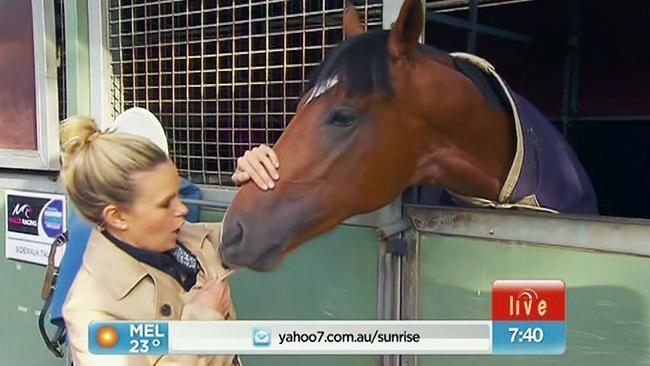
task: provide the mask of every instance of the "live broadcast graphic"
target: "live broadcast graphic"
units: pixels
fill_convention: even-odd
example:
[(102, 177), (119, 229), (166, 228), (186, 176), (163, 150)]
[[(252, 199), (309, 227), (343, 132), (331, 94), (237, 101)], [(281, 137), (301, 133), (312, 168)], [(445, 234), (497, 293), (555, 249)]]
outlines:
[(247, 321), (130, 321), (94, 322), (89, 325), (89, 345), (91, 353), (100, 354), (434, 354), (555, 355), (564, 353), (566, 345), (565, 307), (566, 293), (565, 284), (559, 280), (498, 280), (493, 283), (492, 300), (492, 320), (411, 320), (295, 321)]

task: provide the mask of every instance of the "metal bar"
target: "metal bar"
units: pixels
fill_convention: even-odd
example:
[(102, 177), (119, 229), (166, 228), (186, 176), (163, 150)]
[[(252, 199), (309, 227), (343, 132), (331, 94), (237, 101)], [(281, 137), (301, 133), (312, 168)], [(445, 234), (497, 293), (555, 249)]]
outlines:
[[(206, 147), (205, 136), (205, 117), (204, 104), (201, 100), (200, 105), (200, 109), (201, 117), (200, 115), (201, 134), (201, 164), (202, 168), (200, 173), (202, 178), (201, 181), (205, 182), (208, 180), (206, 172), (207, 170), (205, 157), (207, 156), (205, 148)], [(204, 29), (205, 27), (204, 20), (205, 16), (201, 16), (201, 55), (205, 55)], [(204, 65), (203, 59), (200, 63), (200, 68), (201, 96), (203, 96), (205, 89), (203, 84), (204, 82)], [(201, 2), (201, 15), (205, 12), (205, 6), (204, 2)], [(219, 175), (219, 184), (222, 184), (221, 180)], [(219, 155), (217, 147), (217, 158)], [(188, 120), (188, 130), (190, 124)], [(187, 112), (189, 113), (189, 108)], [(189, 27), (189, 20), (188, 25)]]
[(65, 65), (65, 82), (67, 101), (67, 115), (80, 114), (90, 114), (90, 79), (88, 46), (88, 11), (86, 1), (61, 1), (65, 7), (63, 13), (65, 13)]
[(202, 208), (208, 209), (212, 209), (225, 210), (228, 208), (229, 204), (221, 202), (196, 199), (182, 199), (181, 201), (185, 204), (198, 206)]
[[(285, 50), (282, 48), (271, 48), (267, 50), (256, 51), (250, 52), (247, 51), (235, 52), (236, 55), (261, 54), (269, 52)], [(161, 60), (168, 60), (189, 58), (190, 59), (200, 59), (204, 56), (200, 55), (198, 56), (180, 56), (176, 58), (172, 57), (162, 57)], [(174, 45), (174, 42), (164, 42), (156, 44), (159, 46), (167, 46)], [(299, 50), (297, 51), (304, 49), (301, 47), (288, 47), (287, 50), (292, 51)], [(228, 40), (235, 40), (239, 38), (228, 37), (220, 38), (221, 41)], [(321, 46), (307, 46), (307, 49), (319, 49)], [(114, 47), (110, 47), (109, 50), (112, 51), (119, 50), (119, 48)], [(275, 34), (269, 34), (270, 36), (277, 35), (284, 35), (280, 31)], [(200, 42), (189, 42), (188, 45), (200, 44)], [(301, 34), (298, 32), (287, 32), (288, 35), (295, 34)], [(135, 72), (129, 75), (139, 75), (139, 73)], [(226, 69), (231, 69), (229, 68), (223, 68)]]
[[(399, 319), (400, 315), (401, 279), (401, 265), (399, 256), (386, 252), (386, 242), (381, 242), (379, 256), (380, 264), (378, 280), (378, 286), (385, 287), (380, 302), (382, 305), (378, 314), (383, 319)], [(396, 21), (403, 2), (402, 0), (382, 0), (382, 29), (391, 29), (394, 22)], [(389, 220), (384, 220), (381, 226), (398, 221), (402, 217), (401, 200), (398, 198), (384, 211), (388, 213)], [(401, 364), (401, 359), (405, 356), (395, 355), (385, 355), (378, 358), (378, 364), (382, 366), (396, 366)], [(424, 34), (423, 30), (419, 41), (423, 42)]]
[[(420, 268), (419, 247), (420, 249), (419, 237), (416, 230), (413, 228), (404, 233), (403, 238), (406, 243), (406, 253), (402, 259), (401, 268), (401, 286), (400, 297), (401, 303), (400, 310), (400, 319), (405, 320), (415, 320), (419, 319), (419, 276)], [(401, 358), (401, 366), (418, 366), (418, 357), (415, 355), (403, 355)]]
[[(157, 75), (158, 79), (158, 105), (159, 117), (164, 128), (164, 124), (162, 120), (163, 102), (163, 84), (162, 61), (163, 46), (157, 43), (158, 53), (158, 70), (159, 70)], [(162, 28), (161, 22), (159, 18), (158, 25), (158, 34), (161, 34)], [(158, 16), (160, 16), (161, 12), (161, 6), (160, 1), (157, 5)], [(167, 137), (168, 151), (171, 151), (169, 147), (170, 143), (169, 142), (170, 140), (168, 135)], [(173, 136), (172, 141), (171, 145), (173, 145)]]
[(478, 0), (470, 0), (469, 22), (471, 22), (470, 29), (467, 36), (468, 37), (467, 46), (467, 52), (474, 54), (477, 52), (477, 38), (478, 16)]
[[(283, 19), (283, 31), (284, 29), (283, 38), (283, 60), (282, 79), (284, 82), (282, 95), (286, 100), (287, 96), (287, 87), (286, 83), (287, 79), (287, 38), (288, 34), (287, 31), (288, 23), (287, 14), (289, 2), (285, 2), (284, 6)], [(286, 107), (286, 103), (282, 103), (283, 123), (283, 127), (286, 128), (288, 124), (287, 112)]]
[[(269, 78), (269, 72), (271, 67), (269, 55), (270, 47), (270, 26), (271, 22), (269, 19), (270, 3), (266, 1), (265, 16), (265, 25), (266, 29), (265, 36), (265, 47), (266, 51), (264, 51), (265, 56), (264, 73), (265, 83), (264, 92), (263, 92), (265, 100), (264, 105), (264, 111), (263, 113), (265, 120), (266, 133), (265, 134), (266, 143), (270, 145), (272, 138), (270, 132), (271, 132), (269, 122), (270, 117), (269, 110), (269, 102), (272, 100), (269, 96), (269, 85), (271, 81)], [(324, 30), (322, 33), (324, 34)]]
[[(627, 116), (623, 115), (619, 116), (613, 115), (607, 116), (568, 116), (565, 121), (574, 122), (650, 122), (650, 115), (635, 115)], [(566, 119), (562, 117), (555, 117), (550, 119), (550, 121), (555, 122), (561, 122)]]
[(66, 193), (65, 188), (61, 183), (51, 176), (35, 174), (33, 171), (26, 170), (6, 169), (0, 169), (0, 187), (5, 190), (9, 190), (13, 189), (49, 193), (59, 193), (64, 194)]
[(534, 39), (532, 37), (524, 34), (503, 30), (495, 27), (478, 24), (474, 24), (467, 20), (451, 16), (438, 13), (428, 12), (426, 16), (428, 20), (442, 24), (444, 24), (463, 29), (471, 30), (475, 28), (476, 32), (511, 40), (523, 42), (530, 42)]
[(383, 0), (382, 7), (383, 5), (382, 22), (382, 29), (391, 29), (393, 24), (397, 18), (401, 7), (402, 1), (396, 0)]
[(581, 1), (573, 0), (573, 6), (568, 39), (568, 48), (565, 63), (565, 70), (562, 103), (562, 123), (563, 135), (567, 138), (570, 121), (568, 119), (577, 114), (577, 108), (579, 81), (580, 53), (581, 25)]
[[(171, 139), (171, 143), (169, 149), (171, 157), (172, 155), (176, 160), (180, 159), (176, 150), (176, 91), (176, 76), (175, 78), (176, 70), (176, 62), (175, 62), (177, 50), (174, 34), (175, 29), (172, 29), (171, 32), (172, 36), (171, 55), (172, 55), (171, 66), (172, 73), (171, 78), (171, 116), (170, 125), (172, 133)], [(173, 13), (173, 7), (171, 14), (167, 14), (167, 19), (171, 18), (172, 23), (174, 20)]]
[[(216, 139), (214, 142), (216, 146), (217, 158), (217, 185), (224, 185), (222, 172), (226, 171), (222, 164), (222, 158), (220, 148), (218, 145), (220, 141), (221, 129), (220, 122), (221, 110), (220, 112), (219, 93), (220, 91), (218, 87), (221, 83), (220, 79), (219, 62), (221, 55), (221, 46), (219, 42), (219, 37), (215, 37), (217, 41), (215, 49), (216, 50), (215, 61), (215, 78), (216, 86), (215, 84), (216, 91), (215, 106), (216, 116), (215, 120), (216, 132)], [(218, 19), (218, 11), (217, 14), (217, 20), (214, 25), (218, 34), (221, 25)], [(204, 183), (209, 183), (208, 178)], [(202, 39), (206, 36), (202, 33)], [(202, 78), (202, 82), (205, 83), (205, 79)]]
[(383, 320), (391, 318), (389, 312), (386, 308), (386, 302), (385, 300), (388, 294), (392, 293), (392, 283), (389, 279), (394, 275), (392, 268), (389, 263), (386, 262), (386, 257), (387, 253), (385, 243), (378, 246), (377, 270), (378, 268), (377, 279), (377, 319)]
[(572, 58), (572, 68), (570, 83), (570, 90), (568, 102), (568, 116), (576, 116), (578, 112), (578, 103), (580, 90), (581, 52), (581, 44), (580, 46), (582, 35), (581, 23), (582, 11), (582, 0), (575, 0), (575, 12), (577, 17), (575, 27), (575, 37), (569, 46), (575, 51)]
[[(185, 104), (185, 134), (187, 137), (185, 145), (186, 149), (186, 161), (187, 167), (186, 169), (187, 179), (192, 180), (192, 161), (190, 158), (191, 154), (190, 135), (188, 128), (190, 124), (189, 116), (186, 115), (190, 109), (190, 100), (191, 98), (189, 85), (190, 86), (189, 72), (190, 66), (189, 62), (190, 48), (186, 41), (184, 46), (185, 50), (185, 93), (186, 97)], [(189, 24), (189, 15), (188, 13), (189, 9), (188, 4), (186, 4), (185, 13), (185, 39), (188, 39), (189, 32), (188, 28)], [(173, 139), (177, 139), (175, 135)]]
[(112, 70), (108, 61), (110, 54), (105, 54), (108, 44), (106, 34), (108, 33), (107, 24), (108, 15), (105, 8), (107, 2), (100, 2), (90, 1), (88, 4), (88, 24), (94, 24), (88, 27), (89, 44), (90, 82), (90, 116), (97, 121), (106, 121), (110, 120), (110, 107), (113, 103), (111, 95), (119, 88), (115, 87), (115, 80)]
[[(146, 47), (144, 49), (145, 68), (145, 72), (144, 83), (145, 87), (144, 94), (145, 98), (144, 103), (146, 109), (150, 111), (150, 99), (148, 95), (149, 85), (149, 79), (148, 75), (150, 74), (149, 53)], [(146, 25), (148, 19), (147, 14), (147, 7), (144, 7), (144, 21)]]
[[(322, 14), (331, 15), (337, 14), (340, 15), (340, 11), (337, 9), (332, 9), (330, 10), (319, 11), (309, 12), (305, 12), (298, 15), (294, 16), (299, 22), (301, 17), (302, 19), (302, 14), (308, 15), (318, 15)], [(218, 9), (221, 10), (235, 10), (245, 8), (255, 4), (249, 4), (247, 3), (244, 5), (233, 7), (225, 7), (219, 6)], [(248, 24), (248, 20), (237, 20), (228, 23), (232, 25), (244, 24)], [(186, 13), (191, 16), (192, 15), (202, 15), (204, 11), (187, 11)], [(282, 19), (282, 16), (271, 16), (267, 18), (270, 20), (278, 20)], [(148, 17), (134, 17), (130, 20), (137, 21), (144, 20)], [(200, 29), (200, 26), (192, 26), (188, 29)], [(157, 16), (152, 16), (155, 18), (163, 18), (165, 15), (159, 15)], [(117, 21), (110, 21), (109, 24), (115, 24), (120, 23)], [(110, 8), (113, 10), (118, 8)], [(290, 15), (288, 19), (292, 19)], [(139, 32), (142, 33), (147, 33), (145, 32)]]
[[(66, 37), (72, 38), (72, 32), (66, 32), (66, 25), (64, 4), (62, 0), (55, 0), (54, 5), (55, 9), (56, 39), (57, 60), (56, 61), (57, 69), (58, 103), (59, 101), (58, 118), (60, 122), (68, 116), (67, 112), (68, 108), (67, 78), (68, 76), (66, 70), (67, 66), (66, 57), (67, 53), (66, 42)], [(85, 41), (80, 40), (79, 43), (88, 44), (86, 26)], [(87, 47), (86, 48), (86, 67), (88, 62)], [(87, 103), (87, 109), (85, 114), (89, 114), (89, 103)], [(83, 95), (88, 96), (88, 91)], [(87, 14), (87, 10), (81, 13)], [(83, 19), (87, 21), (87, 16)]]
[[(247, 51), (248, 51), (246, 68), (247, 74), (246, 94), (249, 95), (251, 94), (251, 82), (252, 74), (251, 70), (252, 58), (250, 51), (252, 48), (252, 35), (251, 37), (252, 30), (249, 28), (247, 39)], [(248, 144), (249, 149), (253, 147), (253, 132), (251, 128), (252, 124), (252, 118), (251, 114), (247, 112), (247, 128), (248, 136), (247, 138), (249, 145)], [(252, 24), (252, 8), (249, 3), (248, 19), (247, 21), (249, 25)], [(247, 98), (247, 111), (250, 112), (252, 109), (252, 103), (250, 99), (251, 98)], [(237, 50), (234, 48), (233, 52)], [(234, 94), (233, 97), (237, 97)]]
[[(231, 113), (234, 113), (236, 109), (236, 102), (234, 98), (236, 94), (236, 77), (235, 68), (237, 65), (236, 51), (236, 46), (235, 37), (233, 36), (230, 49), (232, 66), (231, 79), (232, 84), (230, 89), (231, 95), (231, 101), (230, 105), (231, 111), (230, 119), (233, 127), (235, 126), (237, 122), (234, 115)], [(235, 146), (236, 141), (235, 130), (231, 134), (231, 157), (237, 157), (236, 144)], [(236, 20), (236, 16), (235, 9), (234, 6), (231, 13), (232, 21), (235, 22)]]
[[(135, 31), (134, 25), (135, 27), (135, 22), (130, 22), (130, 26), (131, 28), (130, 32), (131, 42), (131, 46), (136, 44), (135, 40), (136, 40), (134, 33)], [(132, 50), (131, 66), (133, 70), (137, 70), (136, 63), (137, 58), (134, 51)], [(138, 95), (134, 90), (133, 95), (133, 106), (138, 106)], [(134, 7), (131, 7), (131, 19), (134, 15)], [(133, 85), (137, 87), (137, 79), (132, 79), (134, 80)], [(124, 103), (120, 109), (124, 111)], [(121, 51), (120, 55), (124, 54)], [(146, 73), (146, 68), (145, 71)], [(123, 73), (121, 76), (122, 77)]]
[[(341, 13), (339, 9), (333, 9), (331, 10), (312, 12), (306, 12), (304, 16), (316, 16), (322, 14), (324, 14), (329, 21), (334, 22), (340, 22), (341, 18)], [(298, 24), (302, 25), (302, 14), (300, 15), (291, 15), (287, 16), (287, 25), (293, 25)], [(376, 6), (368, 6), (368, 15), (376, 16), (380, 8)], [(228, 24), (233, 26), (240, 25), (249, 24), (248, 20), (241, 20), (239, 21), (234, 21)], [(134, 17), (129, 19), (129, 21), (142, 21), (147, 19), (147, 17)], [(269, 21), (277, 20), (279, 21), (283, 20), (283, 16), (275, 16), (273, 17), (268, 17)], [(188, 26), (188, 30), (201, 30), (201, 26)], [(143, 35), (147, 34), (147, 31), (135, 31), (133, 35)], [(115, 24), (119, 25), (122, 21), (108, 21), (109, 25)], [(161, 19), (167, 17), (164, 15), (159, 15), (151, 17)], [(195, 14), (199, 16), (200, 12), (189, 12), (189, 15)], [(320, 23), (311, 22), (305, 24), (314, 25), (319, 25)], [(220, 6), (219, 10), (230, 9), (236, 10), (236, 8), (221, 8)], [(375, 25), (378, 23), (372, 21), (367, 25)], [(287, 31), (297, 33), (302, 32), (302, 30), (298, 31)], [(259, 19), (255, 19), (255, 21), (259, 21)], [(317, 31), (313, 29), (309, 31)], [(278, 31), (277, 34), (281, 34)]]
[[(396, 200), (380, 209), (367, 214), (354, 216), (344, 221), (345, 225), (373, 228), (378, 228), (396, 221), (401, 217), (401, 203)], [(229, 206), (238, 190), (237, 188), (224, 187), (216, 188), (212, 186), (204, 185), (199, 185), (203, 196), (202, 200), (186, 199), (181, 200), (188, 204), (197, 205), (206, 208), (225, 209)]]
[(406, 205), (405, 210), (412, 220), (418, 231), (433, 234), (469, 237), (516, 245), (520, 244), (553, 246), (650, 257), (650, 248), (647, 244), (647, 239), (650, 235), (650, 220), (614, 218), (598, 216), (585, 216), (558, 214), (533, 213), (526, 211), (467, 209)]
[(306, 6), (306, 1), (308, 0), (303, 0), (302, 7), (303, 11), (303, 15), (302, 20), (303, 24), (302, 31), (303, 29), (301, 40), (302, 45), (301, 56), (301, 63), (303, 64), (301, 68), (301, 83), (303, 86), (306, 79), (305, 71), (306, 67), (304, 63), (306, 59), (306, 49), (305, 51), (306, 43), (306, 39), (307, 17), (305, 14)]
[[(441, 0), (433, 2), (427, 4), (427, 9), (437, 11), (446, 11), (467, 10), (471, 6), (470, 2), (474, 0)], [(483, 7), (505, 5), (534, 1), (536, 0), (478, 0), (479, 6)]]

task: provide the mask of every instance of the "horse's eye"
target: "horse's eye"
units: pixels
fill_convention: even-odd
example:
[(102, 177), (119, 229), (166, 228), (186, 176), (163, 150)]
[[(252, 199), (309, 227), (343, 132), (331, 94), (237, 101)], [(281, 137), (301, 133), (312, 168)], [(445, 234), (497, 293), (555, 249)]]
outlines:
[(329, 123), (338, 126), (343, 126), (341, 127), (349, 126), (353, 124), (357, 118), (357, 114), (353, 110), (345, 109), (339, 109), (332, 114), (328, 122)]

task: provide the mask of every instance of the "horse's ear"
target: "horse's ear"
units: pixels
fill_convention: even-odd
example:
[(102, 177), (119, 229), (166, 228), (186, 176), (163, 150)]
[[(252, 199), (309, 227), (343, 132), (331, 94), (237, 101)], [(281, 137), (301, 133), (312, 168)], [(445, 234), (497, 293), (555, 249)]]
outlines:
[(343, 21), (343, 26), (344, 32), (348, 37), (352, 37), (357, 35), (363, 32), (364, 28), (358, 13), (352, 4), (348, 3), (344, 12)]
[(419, 37), (423, 29), (424, 17), (422, 4), (420, 0), (404, 0), (398, 18), (394, 24), (390, 33), (388, 44), (389, 52), (393, 57), (401, 57), (406, 55), (417, 45)]

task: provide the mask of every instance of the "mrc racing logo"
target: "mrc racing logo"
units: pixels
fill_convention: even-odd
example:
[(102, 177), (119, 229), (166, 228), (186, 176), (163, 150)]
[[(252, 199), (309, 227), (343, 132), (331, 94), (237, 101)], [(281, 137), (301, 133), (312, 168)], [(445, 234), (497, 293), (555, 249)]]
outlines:
[(13, 209), (11, 213), (12, 216), (9, 219), (10, 223), (18, 225), (22, 225), (26, 226), (35, 227), (37, 226), (37, 221), (31, 217), (32, 211), (32, 207), (28, 204), (16, 204)]

